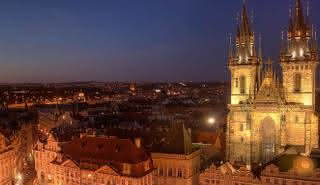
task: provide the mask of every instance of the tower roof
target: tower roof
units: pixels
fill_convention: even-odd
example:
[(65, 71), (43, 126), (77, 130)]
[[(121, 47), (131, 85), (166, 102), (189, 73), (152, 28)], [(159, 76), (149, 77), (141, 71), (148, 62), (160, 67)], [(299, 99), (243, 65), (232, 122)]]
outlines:
[(239, 26), (237, 30), (237, 34), (238, 36), (245, 35), (251, 35), (253, 34), (252, 31), (250, 23), (248, 17), (247, 8), (246, 4), (244, 4), (242, 10), (240, 22)]
[(296, 0), (295, 8), (294, 12), (291, 12), (289, 23), (289, 29), (288, 31), (293, 34), (293, 36), (297, 35), (298, 36), (304, 36), (304, 34), (306, 34), (309, 29), (309, 26), (303, 12), (303, 6), (301, 0)]

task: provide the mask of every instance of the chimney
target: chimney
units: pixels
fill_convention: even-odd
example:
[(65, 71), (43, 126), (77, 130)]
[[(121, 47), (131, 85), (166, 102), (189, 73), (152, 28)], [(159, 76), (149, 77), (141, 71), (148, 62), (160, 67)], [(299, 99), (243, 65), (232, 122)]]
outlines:
[(134, 142), (135, 140), (135, 143), (136, 147), (139, 148), (141, 147), (141, 138), (139, 137), (137, 138), (135, 138)]

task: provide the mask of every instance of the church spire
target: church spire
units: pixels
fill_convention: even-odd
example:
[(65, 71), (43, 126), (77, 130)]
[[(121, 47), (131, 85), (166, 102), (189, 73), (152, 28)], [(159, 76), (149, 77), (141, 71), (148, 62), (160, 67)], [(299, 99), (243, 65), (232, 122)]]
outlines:
[(232, 59), (233, 57), (233, 52), (232, 39), (232, 35), (230, 32), (229, 39), (229, 58)]
[(249, 17), (248, 15), (246, 2), (244, 1), (242, 8), (242, 10), (240, 16), (237, 16), (237, 31), (236, 35), (235, 44), (236, 46), (233, 54), (234, 54), (236, 60), (235, 63), (248, 63), (258, 63), (257, 56), (257, 54), (255, 44), (255, 38), (253, 30), (251, 26), (251, 22), (249, 21)]
[[(304, 13), (303, 4), (301, 0), (295, 0), (295, 5), (289, 8), (289, 23), (286, 41), (282, 40), (282, 44), (280, 54), (281, 52), (281, 60), (288, 60), (293, 61), (302, 60), (306, 58), (310, 57), (311, 46), (310, 42), (312, 38), (312, 32), (310, 28), (309, 13), (309, 4), (307, 7), (307, 17), (305, 17)], [(282, 38), (284, 37), (283, 35)]]
[[(294, 14), (291, 9), (291, 7), (289, 11), (290, 11), (289, 16), (290, 16), (289, 23), (289, 30), (288, 28), (289, 33), (288, 34), (289, 38), (293, 38), (297, 37), (302, 38), (308, 37), (310, 33), (308, 20), (305, 17), (303, 12), (303, 8), (301, 0), (296, 0), (295, 9)], [(309, 16), (309, 6), (308, 4), (307, 12), (307, 16)]]
[(259, 38), (259, 57), (262, 62), (262, 54), (263, 56), (262, 51), (262, 37), (260, 33)]
[(241, 16), (240, 25), (240, 31), (239, 29), (240, 35), (245, 36), (251, 35), (253, 34), (251, 28), (250, 22), (248, 16), (247, 7), (245, 2), (243, 5)]

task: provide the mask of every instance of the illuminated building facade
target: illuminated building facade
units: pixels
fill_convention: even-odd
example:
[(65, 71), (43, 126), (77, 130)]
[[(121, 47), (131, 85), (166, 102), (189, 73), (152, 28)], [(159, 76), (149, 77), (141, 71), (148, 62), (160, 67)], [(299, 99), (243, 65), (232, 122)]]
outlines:
[(165, 185), (169, 184), (182, 185), (195, 185), (199, 184), (200, 164), (200, 150), (193, 147), (191, 140), (190, 132), (186, 130), (183, 124), (179, 123), (174, 123), (167, 136), (165, 145), (158, 151), (152, 151), (152, 158), (154, 165), (155, 169), (153, 173), (153, 185)]
[[(309, 163), (309, 159), (307, 158), (298, 157), (295, 161), (299, 163), (295, 166), (292, 166), (291, 168), (284, 171), (275, 164), (271, 164), (264, 168), (259, 178), (255, 177), (253, 173), (244, 166), (238, 166), (236, 167), (228, 163), (219, 166), (213, 165), (204, 171), (200, 176), (200, 185), (268, 185), (272, 184), (285, 185), (318, 185), (320, 181), (320, 169), (313, 169), (312, 163)], [(288, 160), (287, 158), (282, 160)]]
[(51, 135), (46, 144), (39, 142), (35, 149), (35, 157), (37, 176), (35, 184), (48, 184), (57, 185), (80, 184), (128, 185), (152, 185), (152, 176), (153, 166), (151, 156), (147, 154), (141, 146), (139, 138), (133, 142), (128, 139), (122, 139), (105, 137), (85, 136), (66, 142), (59, 142)]
[(283, 152), (286, 146), (293, 146), (302, 153), (309, 155), (312, 149), (318, 148), (319, 135), (318, 120), (315, 97), (317, 66), (319, 64), (315, 33), (312, 29), (309, 22), (309, 17), (304, 17), (301, 0), (296, 0), (295, 10), (291, 11), (291, 15), (288, 30), (287, 39), (283, 39), (280, 61), (282, 78), (278, 77), (278, 73), (274, 71), (271, 61), (263, 62), (261, 48), (261, 38), (258, 52), (256, 51), (255, 36), (248, 18), (246, 5), (244, 5), (235, 40), (235, 47), (232, 46), (232, 40), (230, 37), (230, 46), (228, 66), (231, 73), (231, 101), (229, 105), (229, 112), (227, 125), (226, 150), (227, 160), (231, 162), (242, 162), (248, 165), (269, 161), (277, 155)]
[(16, 147), (14, 147), (14, 143), (10, 143), (9, 145), (8, 141), (4, 135), (0, 132), (0, 177), (0, 185), (10, 185), (12, 184), (12, 180), (15, 176), (16, 162)]

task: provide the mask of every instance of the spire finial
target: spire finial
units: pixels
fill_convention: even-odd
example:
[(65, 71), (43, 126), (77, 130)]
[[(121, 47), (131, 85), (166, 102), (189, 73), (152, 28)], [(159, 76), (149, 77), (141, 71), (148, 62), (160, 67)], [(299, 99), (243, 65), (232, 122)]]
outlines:
[(259, 37), (259, 57), (262, 61), (262, 37), (260, 32)]
[(272, 72), (272, 61), (270, 57), (269, 58), (267, 63), (268, 65), (268, 71), (271, 72)]
[(289, 9), (289, 18), (292, 18), (292, 6), (290, 2)]
[(229, 58), (232, 58), (233, 57), (233, 53), (232, 42), (232, 35), (230, 32), (229, 37)]
[(307, 2), (307, 15), (309, 18), (310, 5), (309, 0)]
[(252, 12), (251, 19), (252, 25), (254, 22), (254, 10), (252, 8)]

